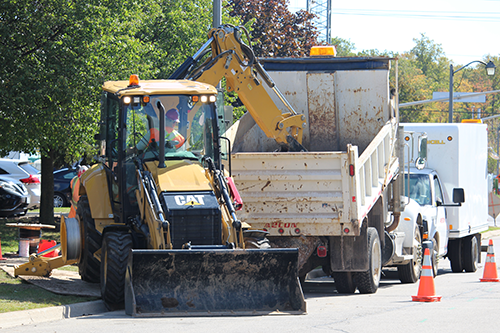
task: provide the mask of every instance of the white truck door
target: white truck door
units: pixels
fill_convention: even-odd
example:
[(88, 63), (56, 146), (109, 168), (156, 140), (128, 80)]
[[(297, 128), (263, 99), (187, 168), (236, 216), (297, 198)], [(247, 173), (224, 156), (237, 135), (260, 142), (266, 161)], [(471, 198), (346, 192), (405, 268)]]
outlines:
[(445, 207), (441, 206), (437, 206), (437, 202), (445, 203), (443, 193), (438, 176), (434, 174), (433, 179), (434, 194), (433, 203), (436, 207), (436, 232), (439, 238), (439, 256), (443, 255), (447, 253), (448, 239), (448, 228), (446, 218), (446, 212)]

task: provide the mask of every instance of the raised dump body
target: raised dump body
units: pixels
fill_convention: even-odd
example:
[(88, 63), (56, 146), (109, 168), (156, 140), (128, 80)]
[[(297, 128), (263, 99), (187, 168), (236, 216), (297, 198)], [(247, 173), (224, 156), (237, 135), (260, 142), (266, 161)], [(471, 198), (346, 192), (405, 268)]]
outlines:
[[(278, 246), (299, 247), (299, 275), (303, 278), (308, 271), (320, 265), (327, 271), (351, 276), (350, 272), (359, 272), (358, 281), (371, 274), (375, 256), (380, 266), (385, 242), (384, 227), (391, 223), (388, 205), (393, 205), (391, 183), (395, 178), (399, 167), (396, 142), (398, 126), (389, 86), (390, 58), (307, 58), (303, 59), (265, 59), (260, 61), (297, 113), (304, 114), (307, 120), (303, 132), (303, 144), (307, 152), (276, 152), (277, 144), (266, 137), (247, 114), (229, 130), (233, 142), (231, 171), (244, 202), (244, 207), (239, 216), (254, 226), (269, 231), (271, 242)], [(364, 283), (358, 282), (358, 289), (363, 292), (374, 292), (379, 285), (376, 275), (365, 289)], [(346, 283), (353, 282), (348, 277)]]

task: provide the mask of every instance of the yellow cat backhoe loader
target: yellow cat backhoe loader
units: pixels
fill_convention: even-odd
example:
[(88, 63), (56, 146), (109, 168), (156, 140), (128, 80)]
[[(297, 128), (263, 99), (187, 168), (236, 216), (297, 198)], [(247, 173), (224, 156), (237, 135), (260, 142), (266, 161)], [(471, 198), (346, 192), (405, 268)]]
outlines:
[(100, 283), (102, 298), (110, 310), (125, 307), (126, 313), (135, 316), (188, 315), (265, 314), (277, 312), (305, 313), (305, 304), (297, 273), (298, 249), (269, 249), (265, 231), (255, 230), (237, 218), (234, 201), (239, 195), (224, 171), (219, 126), (217, 90), (212, 85), (189, 80), (159, 80), (139, 81), (138, 76), (131, 76), (130, 81), (105, 82), (103, 86), (100, 131), (96, 137), (101, 145), (100, 161), (82, 175), (76, 218), (63, 218), (61, 225), (61, 257), (53, 258), (32, 255), (29, 262), (16, 268), (15, 275), (49, 275), (51, 270), (65, 264), (77, 262), (82, 280)]

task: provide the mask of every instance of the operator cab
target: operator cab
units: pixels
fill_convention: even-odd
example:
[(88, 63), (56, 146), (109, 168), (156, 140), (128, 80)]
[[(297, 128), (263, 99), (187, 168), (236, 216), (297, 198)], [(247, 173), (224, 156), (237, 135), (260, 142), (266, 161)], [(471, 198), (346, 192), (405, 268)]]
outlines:
[[(134, 191), (137, 186), (137, 166), (142, 167), (147, 164), (160, 168), (163, 160), (166, 167), (173, 168), (189, 163), (200, 164), (203, 157), (211, 157), (216, 166), (220, 167), (220, 147), (216, 106), (217, 91), (212, 85), (184, 80), (150, 80), (140, 81), (136, 75), (132, 75), (129, 81), (109, 81), (104, 83), (101, 101), (101, 124), (100, 133), (97, 137), (101, 142), (101, 160), (105, 166), (110, 194), (114, 217), (120, 222), (137, 215), (138, 209)], [(159, 155), (164, 151), (164, 159)], [(161, 134), (165, 140), (161, 142)], [(162, 134), (162, 124), (165, 128)]]

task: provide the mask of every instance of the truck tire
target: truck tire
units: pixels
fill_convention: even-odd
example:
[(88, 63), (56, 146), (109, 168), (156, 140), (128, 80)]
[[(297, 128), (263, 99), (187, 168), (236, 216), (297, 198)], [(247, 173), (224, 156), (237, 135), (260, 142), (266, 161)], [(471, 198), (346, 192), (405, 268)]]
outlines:
[(132, 249), (132, 237), (129, 233), (122, 231), (109, 231), (104, 234), (101, 261), (100, 278), (101, 296), (108, 310), (112, 311), (124, 308), (124, 298), (125, 278), (130, 250)]
[(379, 286), (381, 275), (381, 260), (382, 262), (381, 253), (381, 246), (379, 236), (377, 231), (374, 227), (369, 227), (367, 231), (368, 253), (368, 259), (369, 267), (368, 271), (364, 272), (356, 273), (356, 279), (357, 287), (360, 293), (364, 294), (371, 293), (375, 293)]
[(479, 250), (477, 237), (474, 235), (463, 239), (462, 244), (462, 261), (463, 259), (462, 266), (466, 272), (474, 272), (478, 269), (479, 255)]
[(345, 294), (352, 294), (356, 291), (356, 286), (354, 278), (355, 273), (351, 272), (334, 272), (333, 271), (332, 276), (334, 280), (336, 288), (338, 293)]
[(433, 238), (432, 240), (433, 246), (433, 248), (431, 254), (431, 260), (433, 275), (433, 277), (436, 277), (438, 274), (438, 261), (439, 246), (437, 240)]
[(100, 233), (96, 229), (95, 222), (91, 215), (88, 197), (85, 195), (81, 195), (77, 205), (77, 212), (82, 230), (82, 248), (78, 264), (80, 277), (84, 281), (92, 283), (98, 283), (100, 278), (100, 262), (94, 257), (94, 253), (100, 249), (102, 240)]
[(413, 257), (410, 262), (404, 265), (397, 266), (398, 274), (399, 278), (402, 283), (414, 283), (418, 281), (420, 276), (422, 264), (422, 242), (420, 230), (418, 227), (415, 230), (415, 234), (413, 242)]
[(462, 239), (458, 238), (460, 239), (449, 240), (448, 253), (448, 257), (450, 261), (451, 268), (454, 273), (458, 273), (463, 271), (462, 250)]

